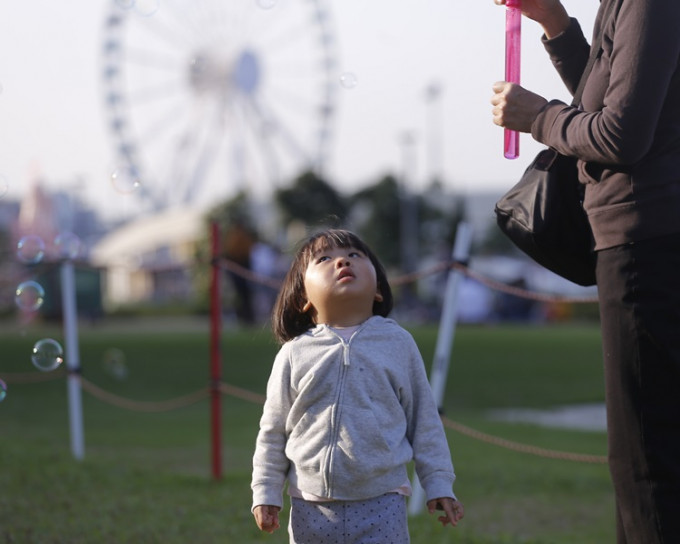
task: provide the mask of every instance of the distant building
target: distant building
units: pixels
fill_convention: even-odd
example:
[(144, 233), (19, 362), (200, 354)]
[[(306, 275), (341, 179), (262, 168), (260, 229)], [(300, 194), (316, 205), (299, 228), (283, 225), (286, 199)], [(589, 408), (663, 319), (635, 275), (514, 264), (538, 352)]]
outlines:
[(53, 243), (59, 231), (56, 219), (55, 210), (52, 198), (44, 189), (39, 179), (35, 179), (21, 202), (18, 219), (14, 226), (14, 232), (15, 244), (23, 237), (28, 235), (37, 236), (44, 242), (47, 255), (51, 255)]
[(80, 200), (62, 192), (52, 192), (45, 188), (42, 177), (35, 173), (29, 181), (29, 188), (19, 202), (4, 199), (0, 202), (0, 311), (5, 312), (15, 308), (14, 294), (18, 284), (29, 279), (37, 281), (45, 291), (44, 302), (38, 310), (29, 312), (32, 316), (41, 315), (47, 318), (57, 318), (61, 317), (60, 263), (63, 258), (68, 258), (75, 262), (77, 305), (82, 314), (94, 317), (101, 315), (101, 299), (99, 271), (87, 263), (87, 249), (89, 242), (101, 234), (103, 228), (95, 213), (82, 204)]
[(191, 266), (195, 260), (197, 243), (203, 234), (203, 212), (188, 208), (168, 210), (152, 216), (145, 216), (127, 223), (105, 236), (93, 247), (90, 255), (92, 263), (105, 269), (105, 304), (112, 306), (151, 301), (161, 302), (175, 300), (186, 300), (194, 293), (190, 272)]
[(16, 262), (14, 256), (16, 249), (15, 243), (12, 236), (12, 229), (17, 220), (19, 213), (19, 202), (10, 200), (4, 198), (0, 200), (0, 312), (6, 311), (14, 306), (14, 295), (19, 279)]

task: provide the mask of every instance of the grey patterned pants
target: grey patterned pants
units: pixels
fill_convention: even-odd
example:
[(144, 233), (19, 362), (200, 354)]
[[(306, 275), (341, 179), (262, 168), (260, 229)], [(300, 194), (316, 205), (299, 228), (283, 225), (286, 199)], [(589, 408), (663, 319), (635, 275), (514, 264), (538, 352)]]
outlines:
[(396, 493), (391, 493), (375, 498), (356, 501), (312, 502), (297, 498), (291, 498), (291, 508), (289, 530), (290, 544), (408, 544), (410, 541), (408, 533), (406, 507), (406, 497)]

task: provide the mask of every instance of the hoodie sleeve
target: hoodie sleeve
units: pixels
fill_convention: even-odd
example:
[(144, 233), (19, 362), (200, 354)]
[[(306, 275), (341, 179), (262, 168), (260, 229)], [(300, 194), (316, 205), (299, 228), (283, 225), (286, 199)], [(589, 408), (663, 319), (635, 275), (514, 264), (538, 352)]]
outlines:
[(411, 396), (405, 403), (408, 439), (412, 445), (416, 472), (428, 500), (445, 497), (455, 498), (452, 488), (455, 478), (453, 466), (447, 440), (432, 391), (427, 377), (422, 357), (414, 340), (409, 336)]
[(251, 486), (253, 493), (253, 503), (252, 508), (259, 505), (270, 505), (282, 507), (283, 503), (283, 490), (289, 467), (289, 461), (286, 456), (285, 451), (287, 438), (286, 431), (286, 422), (292, 402), (290, 385), (291, 375), (288, 345), (284, 345), (276, 356), (268, 382), (266, 398), (255, 448)]

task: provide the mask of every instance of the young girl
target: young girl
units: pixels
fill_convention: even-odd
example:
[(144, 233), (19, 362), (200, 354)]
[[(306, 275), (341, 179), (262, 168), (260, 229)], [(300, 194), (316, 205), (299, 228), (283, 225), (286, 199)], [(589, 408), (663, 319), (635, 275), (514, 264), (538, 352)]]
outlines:
[(271, 371), (253, 462), (253, 513), (259, 529), (270, 533), (279, 528), (278, 514), (283, 504), (282, 494), (286, 479), (291, 500), (289, 531), (291, 543), (409, 543), (405, 501), (411, 490), (405, 465), (414, 458), (416, 471), (427, 496), (428, 511), (443, 510), (440, 522), (455, 526), (465, 512), (451, 490), (455, 477), (446, 439), (419, 351), (410, 334), (386, 316), (392, 309), (393, 299), (384, 268), (370, 249), (353, 233), (343, 230), (330, 230), (311, 236), (297, 252), (278, 297), (273, 314), (273, 331), (282, 345)]

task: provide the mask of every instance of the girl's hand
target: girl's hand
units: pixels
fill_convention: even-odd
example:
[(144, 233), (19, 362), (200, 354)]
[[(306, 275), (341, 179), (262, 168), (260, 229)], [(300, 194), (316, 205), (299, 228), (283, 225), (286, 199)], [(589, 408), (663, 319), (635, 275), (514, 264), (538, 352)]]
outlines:
[(444, 516), (439, 516), (438, 519), (444, 527), (449, 523), (455, 527), (460, 519), (464, 518), (464, 507), (458, 500), (448, 497), (433, 499), (427, 502), (427, 507), (430, 514), (433, 514), (436, 510), (440, 510), (444, 512)]
[(494, 93), (491, 100), (493, 119), (494, 124), (512, 130), (529, 133), (533, 122), (540, 111), (548, 104), (546, 99), (516, 84), (501, 81), (495, 83), (492, 88)]
[(259, 505), (254, 508), (253, 513), (257, 524), (260, 530), (270, 533), (272, 533), (280, 527), (278, 514), (281, 507), (269, 505)]

